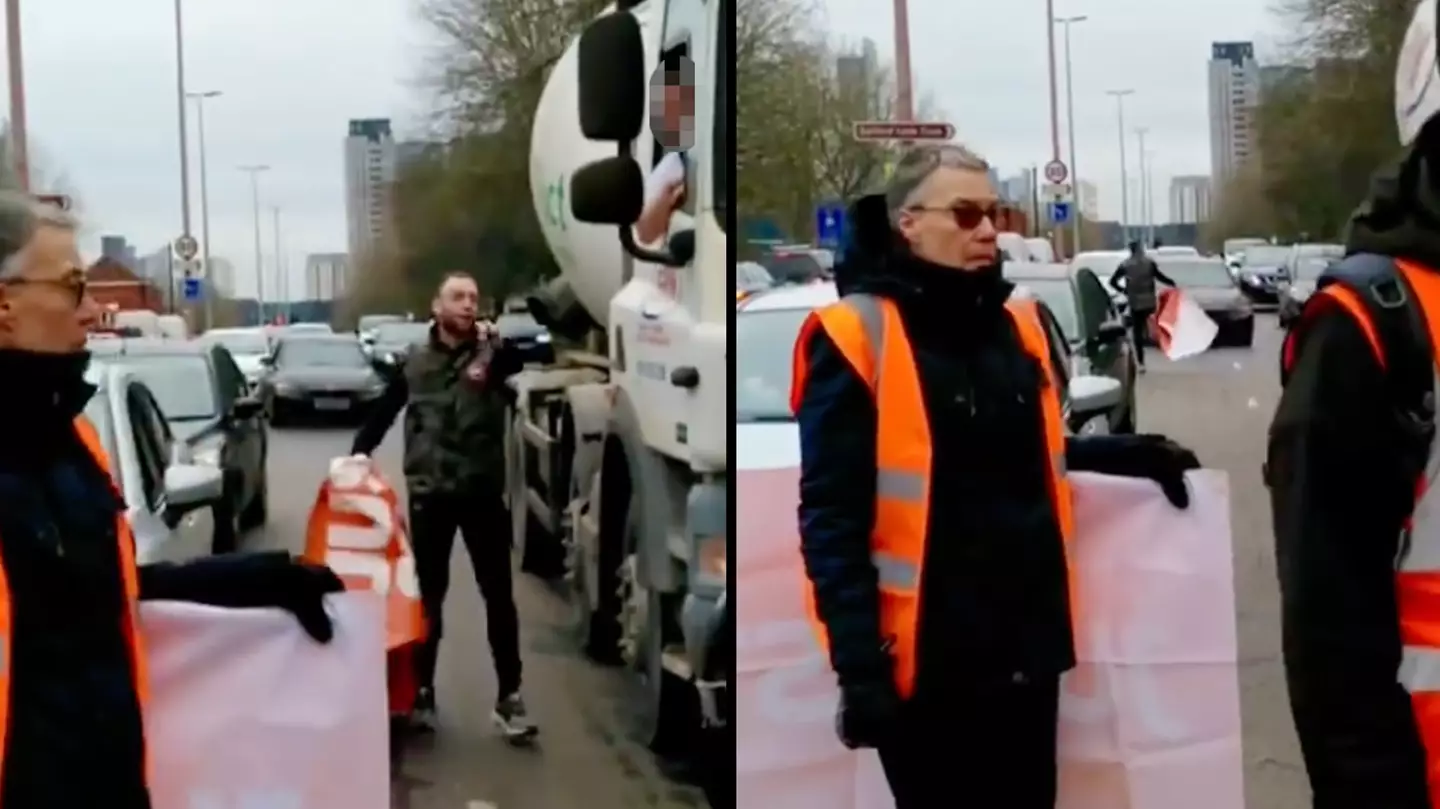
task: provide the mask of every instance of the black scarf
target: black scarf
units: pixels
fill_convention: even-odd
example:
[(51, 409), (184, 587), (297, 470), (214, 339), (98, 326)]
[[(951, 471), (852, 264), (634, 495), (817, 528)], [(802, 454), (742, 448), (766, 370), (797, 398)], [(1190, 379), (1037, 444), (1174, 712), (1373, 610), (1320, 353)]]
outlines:
[(54, 452), (74, 435), (73, 422), (97, 389), (84, 379), (90, 356), (88, 352), (53, 354), (4, 349), (0, 353), (0, 379), (6, 380), (0, 399), (0, 423), (8, 427), (7, 439), (0, 441), (0, 455), (16, 459), (43, 457)]

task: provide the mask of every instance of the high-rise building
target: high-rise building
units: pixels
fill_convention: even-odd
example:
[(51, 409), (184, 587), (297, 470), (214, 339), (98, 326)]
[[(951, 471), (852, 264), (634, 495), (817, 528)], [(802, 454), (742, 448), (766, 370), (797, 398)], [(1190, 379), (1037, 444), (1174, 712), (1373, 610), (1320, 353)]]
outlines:
[(129, 243), (126, 237), (118, 235), (101, 235), (100, 240), (100, 248), (102, 257), (109, 259), (118, 263), (133, 271), (137, 265), (137, 255), (135, 247)]
[(377, 245), (388, 227), (390, 216), (390, 189), (395, 177), (397, 150), (389, 119), (356, 119), (350, 121), (345, 144), (345, 179), (348, 251), (352, 261), (357, 263)]
[(1035, 189), (1033, 173), (1027, 169), (1012, 176), (998, 181), (997, 186), (1001, 199), (1017, 207), (1033, 218), (1035, 214)]
[(343, 297), (349, 292), (351, 281), (350, 270), (351, 264), (346, 254), (338, 253), (307, 254), (305, 264), (305, 298), (312, 300), (332, 300)]
[(1170, 222), (1186, 224), (1197, 224), (1209, 221), (1211, 217), (1211, 199), (1213, 188), (1211, 178), (1203, 175), (1185, 175), (1173, 177), (1170, 182), (1169, 191)]
[(1252, 42), (1214, 42), (1209, 63), (1209, 108), (1212, 182), (1221, 188), (1228, 178), (1232, 177), (1240, 166), (1255, 156), (1257, 132), (1254, 116), (1259, 97), (1261, 75)]
[(836, 81), (841, 89), (854, 88), (861, 92), (869, 91), (879, 71), (878, 49), (874, 41), (867, 38), (861, 41), (859, 48), (853, 52), (839, 56), (836, 60)]

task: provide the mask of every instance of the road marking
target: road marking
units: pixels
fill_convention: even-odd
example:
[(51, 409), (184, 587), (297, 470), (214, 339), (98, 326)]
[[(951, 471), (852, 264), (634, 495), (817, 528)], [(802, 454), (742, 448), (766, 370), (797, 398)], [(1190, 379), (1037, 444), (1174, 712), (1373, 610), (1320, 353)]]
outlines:
[(498, 809), (498, 805), (488, 801), (478, 800), (469, 800), (466, 804), (466, 809)]

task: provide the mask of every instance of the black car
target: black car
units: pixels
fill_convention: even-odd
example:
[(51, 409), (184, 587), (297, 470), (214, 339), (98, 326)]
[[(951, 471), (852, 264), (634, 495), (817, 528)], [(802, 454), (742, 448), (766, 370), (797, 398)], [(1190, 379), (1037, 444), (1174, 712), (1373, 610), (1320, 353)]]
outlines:
[[(1108, 377), (1119, 381), (1123, 392), (1120, 405), (1110, 410), (1108, 427), (1111, 433), (1134, 433), (1136, 421), (1136, 381), (1138, 373), (1134, 350), (1130, 343), (1128, 330), (1109, 293), (1093, 271), (1083, 267), (1073, 269), (1059, 264), (1007, 263), (1004, 268), (1005, 277), (1043, 302), (1065, 340), (1063, 363), (1071, 377), (1090, 375)], [(1072, 429), (1078, 430), (1083, 425), (1071, 424)]]
[(1278, 305), (1278, 288), (1285, 275), (1285, 268), (1291, 256), (1291, 246), (1266, 244), (1246, 247), (1238, 254), (1238, 265), (1233, 276), (1243, 294), (1256, 306), (1270, 307)]
[(1250, 296), (1229, 272), (1223, 260), (1216, 258), (1195, 258), (1161, 257), (1157, 261), (1158, 268), (1167, 276), (1217, 324), (1218, 331), (1213, 344), (1246, 347), (1253, 345), (1255, 325), (1254, 305)]
[(414, 346), (422, 344), (429, 340), (431, 325), (427, 322), (410, 322), (402, 321), (386, 323), (376, 326), (370, 333), (372, 338), (368, 346), (371, 359), (388, 365), (397, 365), (405, 358)]
[(516, 348), (523, 363), (552, 364), (555, 360), (555, 353), (551, 335), (548, 329), (537, 321), (528, 311), (508, 311), (500, 315), (496, 320), (496, 327), (501, 341)]
[(258, 390), (272, 424), (277, 426), (307, 416), (325, 419), (356, 418), (383, 393), (385, 381), (372, 365), (356, 335), (292, 334), (278, 336), (273, 354), (266, 359), (267, 373), (262, 377)]
[(268, 441), (261, 400), (251, 396), (245, 377), (224, 345), (178, 340), (138, 338), (111, 341), (103, 355), (106, 361), (124, 365), (151, 391), (182, 453), (192, 463), (215, 466), (223, 470), (225, 496), (215, 509), (213, 549), (217, 554), (234, 550), (245, 532), (266, 523), (268, 507), (267, 463)]

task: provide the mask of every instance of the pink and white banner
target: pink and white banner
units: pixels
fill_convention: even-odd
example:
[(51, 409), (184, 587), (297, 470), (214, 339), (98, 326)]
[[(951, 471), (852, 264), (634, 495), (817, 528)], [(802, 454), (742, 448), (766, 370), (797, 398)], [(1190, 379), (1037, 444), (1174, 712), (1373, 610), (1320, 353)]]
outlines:
[(1158, 311), (1152, 317), (1150, 327), (1157, 344), (1168, 359), (1179, 360), (1200, 354), (1209, 349), (1219, 334), (1219, 326), (1193, 298), (1176, 289), (1167, 289), (1160, 292)]
[[(1078, 531), (1074, 555), (1083, 607), (1077, 642), (1080, 666), (1065, 679), (1060, 714), (1060, 809), (1241, 809), (1243, 805), (1241, 738), (1229, 498), (1224, 474), (1207, 470), (1189, 474), (1193, 506), (1184, 512), (1172, 508), (1152, 482), (1073, 473)], [(874, 753), (846, 751), (835, 738), (834, 717), (837, 699), (833, 674), (812, 638), (803, 601), (804, 579), (796, 522), (798, 470), (786, 467), (742, 469), (738, 477), (738, 564), (737, 805), (782, 809), (889, 809), (894, 806)]]
[(390, 809), (384, 601), (374, 593), (356, 592), (326, 598), (336, 631), (332, 642), (321, 646), (306, 635), (292, 616), (278, 609), (231, 610), (185, 603), (151, 602), (142, 603), (141, 618), (150, 665), (151, 697), (146, 720), (152, 767), (152, 798), (155, 809)]

